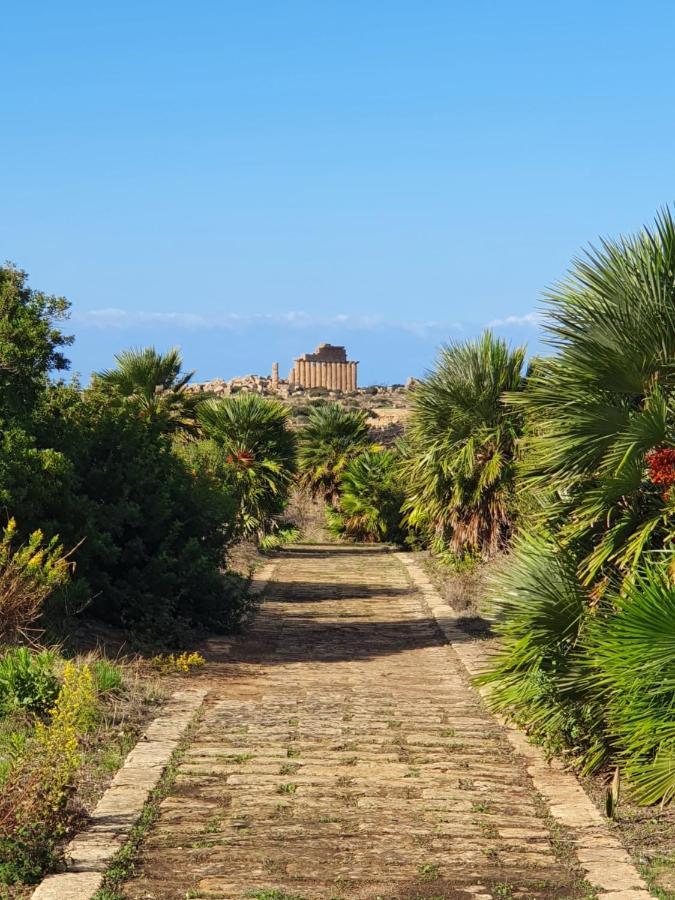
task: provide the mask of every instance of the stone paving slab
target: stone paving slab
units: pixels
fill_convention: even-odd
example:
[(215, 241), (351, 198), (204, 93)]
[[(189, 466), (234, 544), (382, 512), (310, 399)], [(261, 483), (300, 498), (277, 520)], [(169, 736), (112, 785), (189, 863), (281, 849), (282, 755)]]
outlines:
[(132, 750), (93, 812), (89, 828), (71, 841), (66, 850), (67, 871), (47, 877), (32, 894), (33, 900), (88, 900), (101, 886), (104, 874), (114, 856), (124, 844), (131, 829), (137, 821), (150, 793), (156, 786), (180, 739), (206, 695), (206, 690), (193, 688), (175, 692), (145, 732), (136, 748)]
[[(193, 742), (181, 762), (175, 783), (141, 849), (134, 876), (122, 888), (127, 900), (241, 900), (267, 890), (306, 900), (416, 900), (420, 898), (584, 898), (580, 863), (557, 856), (548, 813), (522, 755), (511, 744), (508, 731), (487, 711), (469, 679), (466, 668), (428, 608), (443, 606), (429, 583), (415, 584), (406, 565), (383, 547), (298, 546), (279, 554), (272, 582), (254, 626), (235, 640), (209, 642), (210, 688)], [(443, 605), (444, 622), (449, 630), (454, 620)]]
[[(609, 900), (645, 900), (651, 896), (644, 881), (635, 867), (628, 853), (609, 829), (605, 820), (574, 775), (566, 770), (559, 761), (549, 761), (541, 749), (531, 744), (523, 733), (503, 722), (507, 739), (523, 760), (536, 788), (544, 797), (555, 820), (570, 830), (577, 858), (589, 883), (597, 890), (599, 897)], [(397, 553), (397, 557), (406, 567), (415, 585), (421, 589), (424, 602), (470, 675), (475, 676), (485, 668), (486, 656), (480, 642), (467, 643), (466, 634), (459, 629), (454, 611), (444, 602), (420, 567), (409, 554)]]
[[(101, 888), (104, 874), (116, 853), (124, 844), (131, 830), (138, 820), (151, 792), (157, 785), (180, 740), (208, 692), (205, 688), (190, 688), (175, 692), (132, 749), (94, 810), (87, 830), (79, 834), (69, 843), (65, 853), (67, 871), (45, 878), (31, 896), (35, 900), (89, 900)], [(251, 579), (250, 594), (260, 595), (267, 586), (275, 568), (275, 562), (270, 562), (255, 573)], [(220, 653), (225, 653), (229, 648), (223, 646)]]

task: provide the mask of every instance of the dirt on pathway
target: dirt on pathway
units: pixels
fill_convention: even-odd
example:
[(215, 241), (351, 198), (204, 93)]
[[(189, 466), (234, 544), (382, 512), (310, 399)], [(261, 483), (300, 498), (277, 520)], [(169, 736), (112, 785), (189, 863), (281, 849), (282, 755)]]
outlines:
[(175, 782), (143, 844), (133, 878), (123, 887), (123, 895), (134, 900), (199, 898), (283, 900), (494, 898), (584, 898), (587, 892), (520, 760), (510, 749), (500, 727), (483, 706), (452, 649), (444, 643), (402, 564), (384, 548), (306, 545), (281, 553), (273, 581), (253, 628), (234, 641), (213, 642), (209, 668), (210, 690), (196, 733), (180, 764)]

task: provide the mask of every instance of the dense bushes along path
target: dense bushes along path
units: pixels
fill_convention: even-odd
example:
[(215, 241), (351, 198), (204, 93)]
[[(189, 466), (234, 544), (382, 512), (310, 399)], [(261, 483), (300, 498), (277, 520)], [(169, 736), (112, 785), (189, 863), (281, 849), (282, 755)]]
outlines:
[(196, 734), (180, 764), (174, 785), (141, 849), (133, 878), (121, 889), (124, 898), (158, 898), (350, 898), (593, 897), (582, 884), (574, 855), (566, 852), (520, 758), (513, 753), (500, 726), (482, 706), (453, 650), (446, 645), (401, 562), (383, 548), (305, 546), (283, 553), (257, 623), (244, 637), (213, 645), (212, 686)]

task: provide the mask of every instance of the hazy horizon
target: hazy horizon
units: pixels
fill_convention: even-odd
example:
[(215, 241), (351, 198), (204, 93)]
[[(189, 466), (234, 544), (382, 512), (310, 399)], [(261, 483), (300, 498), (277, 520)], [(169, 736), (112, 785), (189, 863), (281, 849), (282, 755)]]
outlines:
[[(273, 361), (280, 364), (280, 378), (286, 378), (294, 358), (311, 351), (320, 343), (345, 345), (350, 359), (359, 361), (359, 384), (364, 385), (404, 383), (410, 377), (421, 377), (433, 363), (441, 344), (476, 337), (486, 326), (513, 344), (526, 344), (530, 356), (542, 347), (537, 318), (531, 317), (524, 321), (494, 321), (473, 325), (466, 323), (360, 321), (315, 321), (309, 317), (296, 315), (291, 323), (262, 317), (229, 322), (199, 321), (177, 325), (170, 317), (145, 321), (139, 318), (130, 323), (116, 317), (116, 311), (109, 310), (85, 322), (76, 312), (62, 330), (75, 335), (75, 344), (67, 349), (72, 372), (80, 374), (85, 384), (92, 371), (108, 368), (114, 363), (114, 354), (130, 347), (153, 346), (162, 351), (176, 345), (181, 348), (186, 370), (194, 370), (196, 382), (252, 374), (269, 375)], [(383, 361), (383, 350), (388, 358)]]

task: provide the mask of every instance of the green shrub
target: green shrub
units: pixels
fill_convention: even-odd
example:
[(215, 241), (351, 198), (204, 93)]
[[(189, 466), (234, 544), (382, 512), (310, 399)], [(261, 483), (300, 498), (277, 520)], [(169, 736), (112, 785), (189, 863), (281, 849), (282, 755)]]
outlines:
[(0, 715), (0, 788), (18, 762), (25, 756), (29, 741), (33, 734), (34, 718), (31, 714), (18, 712), (10, 715)]
[(357, 456), (372, 443), (364, 412), (347, 411), (341, 404), (323, 403), (309, 410), (307, 424), (299, 431), (299, 483), (310, 492), (313, 497), (318, 497), (334, 505), (338, 504), (339, 486), (345, 468), (351, 459)]
[(328, 524), (333, 533), (351, 539), (369, 542), (390, 541), (401, 541), (403, 536), (401, 507), (404, 497), (398, 469), (398, 458), (392, 450), (372, 449), (362, 453), (347, 464), (342, 475), (339, 491), (339, 504), (337, 509), (328, 511)]
[(490, 580), (490, 594), (496, 622), (493, 629), (501, 636), (499, 651), (490, 663), (490, 668), (478, 681), (490, 687), (489, 701), (491, 708), (501, 711), (528, 729), (529, 733), (553, 752), (570, 751), (587, 771), (592, 771), (604, 762), (606, 754), (603, 707), (597, 691), (588, 685), (586, 660), (578, 640), (589, 618), (589, 598), (579, 581), (576, 571), (577, 561), (573, 554), (555, 544), (549, 537), (524, 534), (516, 541), (513, 553)]
[(198, 420), (207, 438), (216, 443), (224, 454), (228, 469), (227, 479), (234, 491), (237, 503), (237, 522), (239, 532), (245, 536), (259, 538), (274, 528), (287, 503), (295, 469), (295, 437), (289, 426), (289, 409), (278, 401), (261, 397), (256, 394), (247, 393), (218, 400), (207, 400), (198, 407)]
[(479, 340), (451, 344), (443, 348), (431, 373), (412, 390), (412, 411), (406, 434), (403, 477), (406, 488), (405, 512), (407, 525), (447, 545), (460, 557), (467, 552), (493, 555), (505, 547), (512, 533), (515, 515), (515, 454), (523, 417), (503, 404), (503, 392), (522, 390), (525, 348), (510, 349), (506, 342), (487, 332)]
[(6, 715), (19, 709), (37, 713), (46, 713), (52, 706), (59, 692), (59, 681), (55, 673), (56, 655), (50, 651), (34, 652), (24, 647), (11, 648), (0, 656), (0, 713)]
[(263, 536), (259, 542), (260, 550), (264, 552), (271, 552), (287, 544), (296, 543), (300, 537), (300, 531), (296, 526), (292, 525), (281, 526), (275, 531)]
[(546, 338), (556, 349), (556, 356), (538, 360), (525, 391), (511, 398), (512, 405), (524, 413), (529, 423), (522, 470), (524, 492), (544, 491), (540, 518), (560, 531), (561, 540), (581, 548), (580, 571), (586, 584), (599, 588), (607, 576), (629, 577), (641, 565), (645, 550), (658, 549), (671, 540), (675, 496), (654, 477), (649, 454), (673, 448), (675, 431), (675, 386), (672, 375), (675, 352), (675, 283), (675, 220), (666, 210), (656, 220), (654, 227), (589, 250), (585, 258), (575, 261), (567, 278), (548, 295), (549, 320), (544, 323)]
[(605, 709), (606, 729), (621, 769), (636, 800), (641, 803), (670, 802), (675, 796), (675, 589), (669, 570), (663, 565), (650, 564), (639, 572), (621, 595), (613, 596), (606, 612), (591, 621), (584, 643), (588, 656), (589, 686), (601, 695)]
[(91, 670), (86, 666), (76, 666), (68, 661), (64, 668), (62, 684), (46, 724), (37, 722), (34, 739), (28, 742), (25, 755), (11, 768), (4, 781), (0, 793), (0, 884), (36, 883), (53, 862), (55, 847), (66, 831), (68, 820), (68, 805), (74, 790), (75, 780), (82, 761), (81, 750), (82, 739), (95, 725), (97, 714), (96, 694)]
[(525, 430), (520, 449), (521, 509), (539, 537), (522, 538), (496, 589), (502, 649), (482, 680), (491, 686), (491, 704), (512, 716), (552, 749), (572, 752), (589, 772), (611, 757), (639, 803), (670, 802), (675, 796), (675, 591), (672, 580), (673, 518), (675, 511), (675, 389), (672, 374), (675, 351), (675, 219), (665, 210), (652, 227), (628, 238), (605, 242), (574, 263), (568, 278), (548, 295), (550, 318), (543, 326), (557, 354), (533, 362), (525, 390), (509, 395), (507, 405), (524, 416)]
[(70, 489), (64, 493), (60, 504), (58, 526), (63, 539), (71, 546), (83, 541), (75, 556), (80, 603), (108, 622), (179, 640), (186, 625), (203, 624), (216, 628), (229, 628), (238, 621), (240, 596), (221, 575), (226, 549), (232, 538), (233, 497), (209, 472), (192, 465), (175, 451), (170, 437), (163, 433), (161, 421), (148, 421), (131, 414), (129, 407), (103, 403), (98, 395), (85, 392), (75, 403), (69, 399), (58, 420), (51, 423), (51, 440), (70, 461), (72, 472)]

